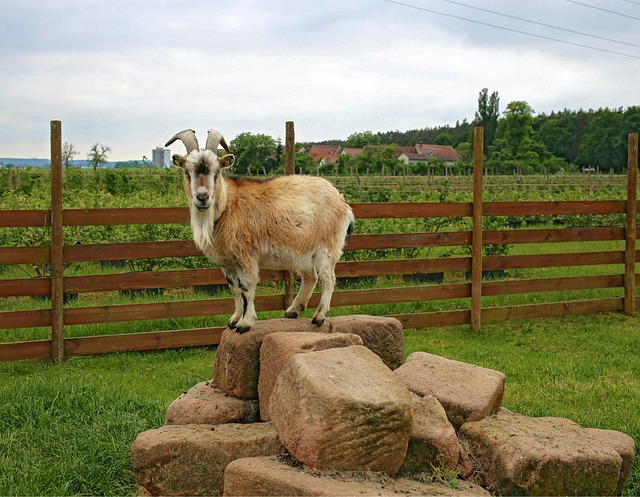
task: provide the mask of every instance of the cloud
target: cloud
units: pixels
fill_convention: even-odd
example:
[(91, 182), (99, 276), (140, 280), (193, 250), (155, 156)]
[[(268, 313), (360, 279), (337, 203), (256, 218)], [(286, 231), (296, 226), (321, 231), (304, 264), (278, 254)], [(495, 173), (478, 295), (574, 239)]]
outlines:
[[(0, 76), (0, 156), (47, 157), (49, 119), (62, 119), (64, 139), (73, 143), (83, 156), (96, 141), (111, 146), (113, 160), (138, 159), (178, 131), (191, 126), (201, 133), (214, 126), (229, 139), (244, 131), (283, 137), (285, 120), (296, 121), (296, 138), (307, 141), (343, 138), (356, 131), (402, 130), (449, 124), (474, 117), (478, 92), (485, 87), (499, 92), (503, 109), (511, 100), (526, 100), (538, 112), (569, 109), (630, 106), (638, 101), (639, 66), (635, 60), (515, 33), (377, 0), (296, 2), (292, 0), (203, 2), (64, 0), (52, 3), (25, 0), (10, 2), (0, 23), (8, 46), (0, 55), (3, 72)], [(484, 8), (623, 40), (635, 40), (635, 25), (623, 16), (619, 19), (566, 2), (546, 0), (533, 5), (496, 0), (483, 3)], [(549, 35), (549, 30), (441, 1), (410, 0), (413, 4), (454, 15)], [(610, 49), (615, 45), (561, 32), (552, 35)], [(614, 49), (640, 55), (640, 50), (618, 45)]]

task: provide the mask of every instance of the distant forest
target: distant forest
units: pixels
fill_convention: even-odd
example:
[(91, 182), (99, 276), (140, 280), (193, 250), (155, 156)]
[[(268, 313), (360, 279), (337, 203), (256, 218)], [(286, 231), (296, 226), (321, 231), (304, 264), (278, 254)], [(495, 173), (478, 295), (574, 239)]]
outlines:
[[(603, 108), (596, 110), (568, 110), (536, 115), (526, 101), (510, 102), (501, 114), (498, 109), (499, 101), (496, 91), (490, 96), (485, 88), (480, 94), (478, 111), (473, 122), (463, 121), (455, 124), (430, 128), (372, 133), (377, 143), (404, 146), (413, 146), (420, 142), (431, 144), (448, 144), (453, 146), (464, 159), (470, 160), (474, 126), (485, 126), (485, 157), (487, 166), (508, 174), (515, 169), (525, 173), (532, 172), (571, 170), (587, 167), (597, 168), (604, 172), (610, 171), (621, 172), (626, 169), (628, 133), (640, 131), (640, 106), (615, 109)], [(349, 144), (350, 138), (345, 141), (331, 141), (335, 143)], [(366, 135), (367, 132), (353, 135)]]

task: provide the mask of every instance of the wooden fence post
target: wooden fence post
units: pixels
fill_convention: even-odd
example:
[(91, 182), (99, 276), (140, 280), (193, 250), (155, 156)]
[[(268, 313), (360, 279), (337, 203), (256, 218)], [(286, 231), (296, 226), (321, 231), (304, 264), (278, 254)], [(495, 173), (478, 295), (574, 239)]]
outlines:
[(51, 141), (51, 237), (50, 254), (51, 276), (51, 316), (52, 338), (52, 358), (59, 363), (64, 360), (64, 323), (63, 319), (64, 305), (63, 254), (63, 221), (62, 216), (63, 212), (62, 191), (62, 121), (51, 121), (50, 125)]
[[(295, 174), (295, 138), (294, 121), (287, 121), (285, 126), (286, 130), (285, 143), (285, 175)], [(290, 271), (285, 271), (284, 280), (285, 304), (287, 309), (293, 301), (295, 294), (295, 275)]]
[(628, 137), (628, 160), (627, 183), (627, 198), (625, 232), (625, 262), (624, 285), (624, 308), (625, 314), (631, 316), (635, 314), (635, 305), (636, 291), (635, 276), (636, 256), (636, 228), (637, 196), (638, 160), (638, 133), (630, 133)]
[(474, 167), (473, 190), (473, 202), (472, 219), (473, 223), (471, 261), (472, 276), (471, 287), (471, 331), (479, 331), (481, 326), (481, 305), (482, 283), (482, 201), (483, 179), (483, 162), (484, 130), (481, 126), (474, 128)]

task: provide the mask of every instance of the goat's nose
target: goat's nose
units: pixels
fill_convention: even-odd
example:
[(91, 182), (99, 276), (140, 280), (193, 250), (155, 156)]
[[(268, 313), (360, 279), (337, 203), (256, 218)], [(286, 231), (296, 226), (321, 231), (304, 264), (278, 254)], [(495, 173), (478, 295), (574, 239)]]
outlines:
[(198, 192), (196, 195), (197, 200), (201, 201), (199, 202), (204, 202), (208, 200), (209, 198), (209, 194), (205, 191), (203, 192)]

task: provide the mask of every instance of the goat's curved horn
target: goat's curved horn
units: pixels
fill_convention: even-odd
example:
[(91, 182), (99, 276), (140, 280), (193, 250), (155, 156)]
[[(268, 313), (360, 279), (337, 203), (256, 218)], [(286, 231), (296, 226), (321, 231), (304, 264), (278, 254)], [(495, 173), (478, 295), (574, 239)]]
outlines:
[(187, 129), (180, 132), (173, 136), (165, 145), (166, 148), (177, 140), (181, 140), (185, 146), (187, 151), (187, 156), (191, 151), (199, 149), (195, 131), (191, 129)]
[(226, 142), (224, 138), (218, 131), (214, 130), (209, 130), (207, 136), (206, 149), (213, 151), (215, 153), (217, 150), (219, 145), (223, 145), (222, 146), (226, 152), (231, 153), (229, 147)]

